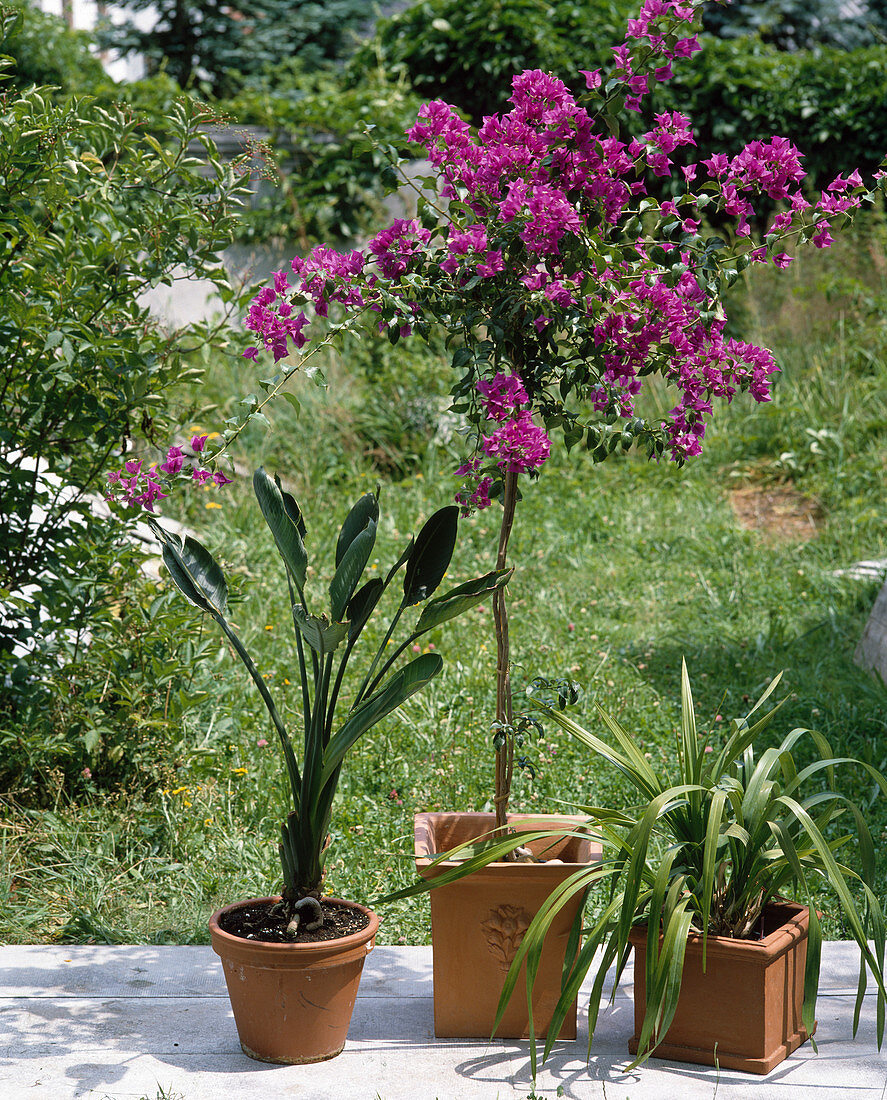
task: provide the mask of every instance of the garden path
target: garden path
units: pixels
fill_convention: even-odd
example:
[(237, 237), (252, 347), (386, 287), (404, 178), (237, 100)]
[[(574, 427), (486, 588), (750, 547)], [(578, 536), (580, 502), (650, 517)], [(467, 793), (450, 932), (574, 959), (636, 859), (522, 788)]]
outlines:
[[(230, 1095), (238, 1100), (502, 1100), (524, 1100), (532, 1090), (526, 1041), (435, 1040), (433, 1035), (431, 949), (426, 947), (377, 947), (368, 958), (345, 1052), (329, 1062), (303, 1067), (279, 1067), (252, 1062), (240, 1052), (219, 961), (208, 946), (66, 946), (0, 946), (0, 1096), (5, 1100), (161, 1100), (212, 1100)], [(867, 996), (857, 1037), (851, 1039), (857, 952), (852, 943), (825, 943), (818, 1016), (818, 1055), (808, 1044), (765, 1078), (683, 1064), (655, 1061), (628, 1073), (626, 1047), (632, 1027), (630, 966), (613, 1006), (601, 1013), (593, 1057), (587, 1065), (580, 999), (580, 1034), (577, 1042), (560, 1042), (536, 1084), (538, 1097), (554, 1100), (559, 1085), (571, 1100), (796, 1100), (887, 1100), (887, 1050), (875, 1050), (875, 996)]]

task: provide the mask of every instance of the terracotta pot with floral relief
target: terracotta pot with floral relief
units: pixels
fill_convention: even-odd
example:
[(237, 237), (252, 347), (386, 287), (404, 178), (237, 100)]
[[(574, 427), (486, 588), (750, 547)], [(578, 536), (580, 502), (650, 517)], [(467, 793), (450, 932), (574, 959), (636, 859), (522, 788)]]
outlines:
[[(586, 865), (600, 859), (600, 847), (591, 836), (581, 839), (574, 836), (528, 844), (545, 863), (494, 862), (458, 881), (431, 890), (434, 997), (434, 1028), (436, 1037), (490, 1038), (505, 977), (525, 932), (538, 910), (559, 883)], [(482, 813), (422, 813), (415, 816), (415, 853), (418, 872), (429, 879), (457, 864), (447, 861), (430, 868), (431, 857), (488, 834), (495, 828), (495, 815)], [(570, 929), (582, 902), (577, 897), (576, 904), (563, 910), (547, 936), (533, 993), (533, 1016), (536, 1036), (545, 1037), (560, 993), (563, 962)], [(523, 971), (494, 1036), (501, 1038), (520, 1038), (528, 1036), (528, 1009)], [(553, 835), (560, 828), (574, 829), (586, 821), (583, 817), (544, 815), (509, 815), (509, 824), (520, 832), (531, 832), (551, 826)], [(560, 1039), (576, 1037), (576, 1003), (561, 1028)]]

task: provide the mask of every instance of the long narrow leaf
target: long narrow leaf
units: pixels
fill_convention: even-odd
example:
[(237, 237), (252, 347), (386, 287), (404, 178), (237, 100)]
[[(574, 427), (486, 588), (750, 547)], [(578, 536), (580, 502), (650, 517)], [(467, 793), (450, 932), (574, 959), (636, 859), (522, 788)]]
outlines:
[(701, 752), (697, 743), (697, 733), (692, 692), (686, 662), (682, 657), (681, 682), (682, 705), (681, 710), (681, 777), (684, 782), (700, 783), (699, 764)]
[(887, 994), (884, 982), (884, 972), (868, 945), (866, 931), (841, 869), (834, 857), (829, 845), (806, 810), (793, 799), (781, 797), (778, 801), (785, 805), (804, 827), (816, 847), (818, 857), (824, 868), (829, 884), (840, 901), (844, 917), (857, 944), (882, 992)]
[(662, 944), (658, 951), (658, 965), (646, 990), (646, 1010), (639, 1036), (637, 1055), (628, 1068), (629, 1070), (641, 1064), (665, 1036), (673, 1020), (679, 996), (687, 941), (692, 915), (686, 908), (688, 899), (684, 899), (673, 914), (662, 934)]
[(728, 797), (724, 790), (715, 790), (711, 796), (703, 855), (700, 891), (702, 904), (701, 921), (704, 936), (702, 962), (703, 973), (706, 969), (707, 937), (714, 886), (714, 871)]
[(554, 837), (560, 838), (577, 837), (587, 840), (587, 833), (565, 827), (552, 830), (550, 826), (542, 831), (512, 833), (498, 840), (495, 829), (484, 837), (479, 837), (438, 854), (430, 861), (429, 870), (436, 872), (427, 879), (415, 882), (409, 886), (373, 900), (372, 905), (383, 905), (423, 895), (431, 889), (451, 884), (494, 862), (500, 862), (517, 847), (531, 844), (538, 840), (550, 840)]
[(325, 785), (332, 773), (341, 763), (346, 753), (362, 734), (393, 711), (412, 695), (421, 689), (440, 672), (444, 662), (438, 653), (421, 655), (395, 673), (377, 693), (362, 702), (352, 713), (340, 729), (332, 736), (324, 754), (320, 785)]
[(600, 756), (614, 764), (646, 797), (651, 797), (661, 792), (662, 786), (658, 778), (646, 759), (624, 730), (598, 707), (598, 712), (608, 726), (615, 734), (625, 752), (620, 752), (586, 730), (566, 714), (550, 707), (533, 696), (528, 700), (532, 706), (541, 711), (552, 721)]

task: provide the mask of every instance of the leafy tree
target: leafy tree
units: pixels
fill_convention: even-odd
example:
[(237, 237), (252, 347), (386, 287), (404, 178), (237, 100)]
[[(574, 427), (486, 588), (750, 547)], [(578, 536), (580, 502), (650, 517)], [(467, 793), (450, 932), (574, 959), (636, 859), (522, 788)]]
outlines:
[[(165, 442), (170, 429), (170, 393), (176, 385), (199, 374), (191, 353), (225, 342), (223, 325), (195, 324), (182, 331), (167, 331), (150, 313), (141, 296), (150, 288), (179, 278), (200, 277), (213, 281), (225, 301), (234, 297), (218, 254), (233, 238), (244, 187), (232, 166), (223, 167), (201, 130), (214, 116), (187, 97), (173, 103), (165, 119), (147, 119), (125, 107), (102, 107), (89, 98), (54, 100), (47, 88), (33, 87), (0, 93), (0, 301), (0, 403), (0, 688), (27, 691), (72, 635), (82, 641), (97, 610), (114, 590), (115, 552), (109, 524), (95, 513), (94, 495), (103, 492), (108, 457), (128, 448), (133, 440)], [(0, 52), (22, 21), (20, 11), (0, 10)], [(188, 154), (195, 141), (204, 144), (205, 159)], [(30, 655), (14, 655), (22, 645)]]
[(379, 67), (364, 73), (361, 80), (347, 87), (329, 70), (306, 71), (297, 63), (290, 63), (265, 78), (258, 78), (225, 103), (225, 110), (243, 123), (255, 125), (268, 133), (268, 145), (280, 159), (280, 178), (275, 187), (264, 188), (243, 219), (241, 230), (244, 239), (295, 242), (305, 252), (317, 241), (347, 242), (365, 231), (382, 210), (388, 160), (378, 147), (357, 152), (354, 147), (369, 126), (380, 143), (406, 146), (405, 131), (414, 120), (421, 103), (403, 80), (391, 81)]
[(780, 50), (792, 51), (824, 45), (849, 50), (887, 42), (887, 0), (859, 0), (851, 6), (844, 0), (736, 0), (728, 6), (711, 5), (704, 14), (704, 28), (719, 37), (734, 38), (754, 34)]
[(298, 57), (311, 68), (340, 57), (350, 50), (356, 29), (368, 19), (372, 9), (371, 0), (255, 0), (241, 10), (221, 0), (121, 0), (109, 6), (128, 12), (152, 11), (157, 18), (150, 30), (141, 30), (130, 19), (118, 25), (105, 21), (99, 31), (100, 44), (123, 54), (140, 53), (146, 58), (150, 72), (165, 67), (183, 88), (198, 82), (217, 98), (232, 94), (250, 76), (274, 69), (289, 59)]
[(3, 44), (3, 50), (15, 60), (15, 66), (8, 75), (11, 83), (20, 87), (32, 85), (52, 85), (74, 93), (93, 92), (97, 86), (110, 83), (99, 60), (92, 52), (90, 36), (86, 32), (69, 29), (59, 17), (43, 13), (26, 0), (8, 0), (8, 8), (20, 14), (18, 33)]

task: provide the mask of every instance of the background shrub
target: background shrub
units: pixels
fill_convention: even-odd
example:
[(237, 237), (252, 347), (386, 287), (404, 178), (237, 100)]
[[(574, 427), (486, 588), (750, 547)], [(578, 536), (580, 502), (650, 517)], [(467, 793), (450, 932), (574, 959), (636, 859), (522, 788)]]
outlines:
[(378, 147), (355, 148), (368, 129), (382, 145), (406, 146), (405, 131), (415, 119), (421, 102), (403, 79), (391, 79), (376, 65), (345, 86), (340, 76), (328, 70), (310, 71), (299, 62), (284, 65), (265, 78), (257, 79), (220, 107), (239, 123), (256, 126), (267, 133), (267, 142), (279, 172), (273, 186), (265, 188), (240, 223), (241, 239), (254, 242), (272, 240), (296, 243), (304, 252), (319, 241), (342, 245), (390, 218), (383, 205), (388, 160)]
[(0, 51), (15, 60), (15, 66), (7, 74), (10, 84), (20, 87), (32, 85), (52, 85), (70, 92), (92, 92), (96, 87), (110, 83), (99, 60), (91, 50), (92, 39), (88, 33), (69, 29), (59, 17), (45, 14), (26, 0), (4, 0), (3, 8), (19, 15), (18, 31), (14, 36), (7, 32), (0, 45)]
[(142, 29), (129, 19), (116, 24), (106, 20), (98, 32), (101, 45), (124, 55), (136, 53), (146, 58), (149, 73), (164, 69), (185, 89), (195, 84), (202, 92), (218, 97), (232, 94), (253, 76), (267, 74), (296, 57), (309, 67), (317, 67), (349, 53), (354, 44), (357, 29), (368, 20), (373, 10), (371, 0), (255, 0), (247, 7), (234, 8), (216, 0), (125, 0), (106, 6), (127, 13), (150, 9), (155, 17), (150, 29)]
[[(197, 322), (180, 331), (167, 330), (152, 316), (142, 296), (149, 288), (195, 276), (212, 281), (223, 301), (236, 302), (218, 253), (233, 237), (244, 186), (231, 166), (222, 166), (200, 130), (215, 116), (190, 98), (174, 101), (165, 118), (147, 118), (124, 107), (101, 107), (91, 99), (55, 98), (47, 87), (17, 88), (8, 84), (0, 99), (0, 123), (4, 138), (0, 156), (0, 378), (4, 417), (0, 430), (0, 727), (7, 733), (26, 722), (46, 678), (62, 665), (84, 661), (86, 638), (109, 625), (108, 609), (118, 593), (118, 530), (95, 505), (114, 459), (135, 445), (164, 448), (178, 419), (175, 390), (202, 373), (198, 354), (222, 353), (230, 338), (224, 322)], [(19, 13), (5, 12), (2, 27), (5, 41), (23, 23)], [(98, 744), (94, 715), (92, 731), (82, 733), (87, 751)], [(188, 154), (192, 141), (204, 144), (204, 159)]]

